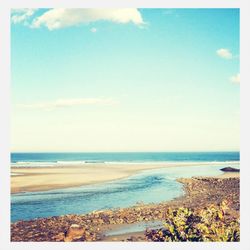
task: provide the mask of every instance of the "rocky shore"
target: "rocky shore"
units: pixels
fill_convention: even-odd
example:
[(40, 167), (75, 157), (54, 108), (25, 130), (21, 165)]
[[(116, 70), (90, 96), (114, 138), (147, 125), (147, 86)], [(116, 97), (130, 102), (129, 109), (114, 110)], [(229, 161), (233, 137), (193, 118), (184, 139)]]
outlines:
[(233, 220), (239, 219), (239, 211), (240, 205), (239, 203), (240, 181), (238, 177), (232, 178), (196, 177), (189, 179), (179, 179), (178, 181), (182, 183), (185, 191), (185, 195), (171, 201), (157, 204), (138, 204), (132, 207), (111, 210), (97, 211), (88, 214), (80, 215), (72, 215), (58, 216), (47, 218), (43, 218), (27, 221), (20, 221), (11, 224), (11, 241), (64, 241), (127, 241), (147, 241), (143, 232), (126, 234), (114, 237), (106, 237), (105, 232), (114, 228), (130, 224), (159, 220), (164, 221), (166, 218), (166, 209), (173, 208), (185, 207), (194, 209), (207, 207), (211, 204), (218, 204), (225, 200), (228, 202), (229, 209), (225, 215)]

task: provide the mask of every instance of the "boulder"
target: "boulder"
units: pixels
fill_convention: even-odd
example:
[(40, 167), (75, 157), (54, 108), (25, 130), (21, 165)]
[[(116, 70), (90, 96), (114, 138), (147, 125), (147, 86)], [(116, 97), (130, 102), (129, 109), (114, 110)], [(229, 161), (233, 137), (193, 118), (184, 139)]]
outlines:
[(230, 167), (227, 167), (220, 169), (221, 171), (226, 172), (240, 172), (240, 170), (235, 168)]
[(85, 229), (77, 224), (72, 224), (69, 228), (65, 233), (64, 241), (67, 242), (71, 242), (71, 241), (79, 239), (83, 237), (85, 233)]

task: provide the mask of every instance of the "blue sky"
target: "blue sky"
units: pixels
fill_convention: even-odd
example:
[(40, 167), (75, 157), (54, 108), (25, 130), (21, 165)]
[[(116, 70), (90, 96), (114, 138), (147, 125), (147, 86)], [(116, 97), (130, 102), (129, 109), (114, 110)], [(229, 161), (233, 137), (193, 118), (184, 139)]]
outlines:
[(11, 44), (12, 110), (11, 143), (12, 151), (168, 151), (202, 151), (239, 150), (239, 99), (240, 95), (239, 74), (239, 9), (116, 9), (110, 10), (84, 9), (20, 9), (11, 11)]

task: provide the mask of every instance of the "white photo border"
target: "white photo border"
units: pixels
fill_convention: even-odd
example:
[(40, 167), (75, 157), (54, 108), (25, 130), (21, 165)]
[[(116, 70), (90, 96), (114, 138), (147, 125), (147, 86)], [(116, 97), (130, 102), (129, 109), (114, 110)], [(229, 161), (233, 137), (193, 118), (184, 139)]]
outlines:
[[(250, 250), (250, 245), (249, 241), (250, 239), (250, 200), (248, 192), (250, 189), (249, 179), (250, 175), (250, 159), (249, 130), (250, 126), (249, 111), (249, 99), (250, 43), (249, 35), (250, 11), (250, 5), (248, 1), (228, 0), (141, 0), (136, 1), (122, 0), (87, 0), (83, 1), (71, 0), (72, 1), (64, 0), (59, 1), (55, 0), (32, 0), (10, 0), (0, 4), (0, 53), (1, 57), (0, 64), (0, 113), (1, 117), (0, 130), (0, 172), (0, 208), (0, 249), (6, 250), (11, 249), (21, 249), (25, 250), (32, 249), (36, 250), (43, 249), (63, 250), (66, 249), (93, 249), (97, 250), (144, 249), (175, 249), (181, 250), (190, 249), (194, 250), (207, 249)], [(240, 203), (241, 209), (240, 213), (241, 223), (240, 242), (226, 243), (146, 243), (112, 242), (108, 243), (104, 242), (87, 242), (61, 243), (51, 242), (43, 243), (21, 242), (10, 242), (10, 136), (10, 112), (11, 108), (10, 63), (10, 8), (34, 8), (60, 7), (71, 8), (114, 8), (118, 7), (155, 8), (240, 8), (240, 52), (241, 96), (240, 100), (241, 108), (241, 133), (240, 137), (241, 141), (240, 155), (241, 173), (241, 178)]]

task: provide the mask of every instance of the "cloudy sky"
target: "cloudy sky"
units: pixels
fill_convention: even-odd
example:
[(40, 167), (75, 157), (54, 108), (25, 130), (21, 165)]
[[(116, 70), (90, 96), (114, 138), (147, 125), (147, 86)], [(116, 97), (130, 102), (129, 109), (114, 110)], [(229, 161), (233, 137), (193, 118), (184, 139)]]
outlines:
[(84, 151), (198, 151), (239, 150), (239, 99), (240, 85), (239, 62), (239, 9), (13, 9), (11, 15), (11, 70), (12, 84), (11, 151)]

